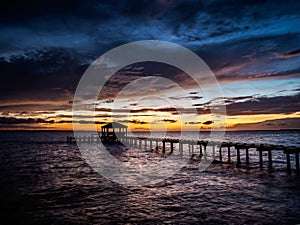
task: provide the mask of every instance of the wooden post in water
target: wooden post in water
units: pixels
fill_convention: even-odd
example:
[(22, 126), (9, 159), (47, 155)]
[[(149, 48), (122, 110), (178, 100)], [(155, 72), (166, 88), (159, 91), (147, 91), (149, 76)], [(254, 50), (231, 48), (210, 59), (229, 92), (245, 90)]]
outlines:
[(220, 161), (222, 161), (222, 143), (219, 149), (219, 157)]
[(150, 150), (152, 150), (152, 139), (150, 139)]
[(202, 144), (201, 143), (199, 144), (200, 150), (200, 157), (203, 156), (202, 148)]
[(171, 155), (173, 153), (174, 147), (172, 140), (170, 143), (171, 145)]
[(231, 160), (231, 154), (230, 145), (228, 145), (228, 162), (232, 161)]
[(143, 140), (139, 139), (139, 148), (142, 149), (142, 141)]
[(240, 156), (240, 148), (238, 147), (236, 147), (237, 153), (237, 164), (240, 164), (241, 163)]
[(165, 146), (165, 141), (163, 139), (162, 143), (163, 141), (163, 154), (165, 154), (165, 149), (166, 151)]

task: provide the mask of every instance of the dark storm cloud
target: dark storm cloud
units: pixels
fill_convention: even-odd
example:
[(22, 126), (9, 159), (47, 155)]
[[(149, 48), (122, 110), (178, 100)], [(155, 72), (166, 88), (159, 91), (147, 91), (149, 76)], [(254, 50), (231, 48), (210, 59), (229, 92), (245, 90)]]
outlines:
[(41, 118), (29, 118), (23, 119), (23, 118), (5, 117), (0, 117), (0, 124), (4, 125), (21, 124), (35, 124), (46, 123), (53, 124), (54, 122), (54, 120), (45, 120)]
[(100, 121), (96, 121), (80, 120), (60, 120), (55, 123), (73, 124), (71, 123), (84, 124), (106, 124), (107, 122)]
[(118, 122), (123, 123), (127, 123), (138, 124), (142, 124), (140, 125), (145, 124), (149, 124), (149, 122), (137, 120), (119, 120)]
[(287, 118), (283, 119), (269, 120), (262, 122), (247, 124), (237, 124), (231, 128), (235, 129), (239, 129), (243, 130), (243, 129), (247, 130), (251, 129), (252, 130), (272, 130), (280, 128), (281, 129), (296, 129), (298, 130), (300, 126), (300, 118)]
[(198, 100), (204, 98), (201, 96), (190, 95), (192, 96), (188, 96), (176, 97), (169, 97), (170, 99), (175, 100), (185, 99)]
[(296, 50), (291, 51), (286, 54), (286, 55), (291, 56), (298, 56), (300, 53), (300, 49), (296, 49)]
[[(27, 48), (62, 47), (75, 49), (81, 52), (89, 52), (92, 56), (96, 51), (98, 56), (100, 51), (106, 50), (121, 43), (125, 43), (129, 41), (145, 39), (159, 39), (169, 41), (174, 41), (197, 50), (196, 46), (208, 45), (216, 43), (220, 43), (230, 40), (249, 40), (255, 38), (265, 38), (277, 34), (283, 34), (295, 23), (299, 10), (299, 4), (295, 1), (290, 1), (288, 5), (283, 1), (263, 1), (238, 2), (222, 1), (105, 1), (94, 1), (84, 2), (75, 0), (75, 1), (25, 1), (3, 2), (1, 17), (3, 24), (6, 39), (2, 39), (3, 46), (11, 51)], [(273, 24), (276, 17), (278, 26)]]
[(16, 130), (20, 129), (25, 130), (31, 129), (29, 130), (48, 130), (52, 128), (54, 127), (48, 125), (46, 126), (39, 126), (37, 123), (36, 125), (32, 124), (33, 125), (27, 124), (0, 124), (0, 130)]
[(177, 120), (169, 119), (164, 119), (160, 121), (164, 122), (173, 123), (177, 122)]
[(201, 124), (207, 125), (210, 125), (214, 123), (215, 122), (208, 120), (210, 121), (206, 121)]
[(24, 53), (24, 55), (12, 56), (9, 62), (5, 61), (4, 58), (0, 59), (1, 78), (0, 89), (0, 100), (5, 100), (8, 95), (11, 101), (20, 99), (41, 100), (64, 100), (68, 101), (73, 98), (73, 93), (82, 73), (86, 67), (80, 63), (80, 57), (73, 51), (69, 51), (59, 48), (58, 49), (29, 51)]
[[(184, 114), (198, 114), (200, 115), (205, 114), (209, 114), (211, 113), (209, 104), (206, 104), (205, 107), (201, 108), (200, 107), (190, 108), (183, 108), (179, 107), (175, 108), (176, 107), (154, 108), (143, 108), (130, 110), (130, 112), (128, 110), (124, 109), (113, 109), (102, 108), (96, 109), (96, 111), (103, 112), (107, 112), (108, 110), (120, 113), (129, 113), (131, 114), (129, 115), (140, 116), (157, 116), (157, 114), (149, 114), (155, 112), (156, 113), (165, 112), (169, 113), (173, 115)], [(135, 113), (148, 113), (146, 114), (137, 114)], [(115, 115), (111, 116), (114, 117), (114, 116)]]
[(290, 51), (286, 53), (280, 54), (278, 54), (278, 57), (281, 58), (287, 58), (300, 56), (300, 49), (297, 49)]
[(214, 123), (213, 121), (209, 120), (210, 121), (200, 122), (189, 121), (191, 122), (185, 122), (185, 124), (194, 125), (202, 124), (206, 125), (210, 125)]
[[(0, 73), (1, 77), (0, 92), (0, 101), (49, 100), (60, 101), (71, 101), (78, 82), (83, 73), (91, 62), (106, 51), (121, 44), (137, 40), (153, 39), (176, 42), (194, 51), (208, 63), (220, 81), (259, 78), (273, 78), (291, 75), (298, 76), (300, 72), (299, 66), (300, 16), (300, 5), (298, 1), (225, 1), (170, 1), (166, 0), (148, 1), (81, 1), (77, 0), (57, 1), (11, 1), (6, 0), (0, 2)], [(141, 76), (149, 75), (157, 71), (140, 67), (132, 67), (120, 74), (118, 80), (111, 80), (110, 87), (105, 97), (113, 96), (120, 87)], [(172, 79), (183, 86), (192, 86), (185, 74), (170, 70), (162, 70), (165, 76)], [(191, 96), (192, 100), (199, 98)], [(288, 59), (291, 64), (286, 65)]]
[[(111, 98), (116, 97), (123, 88), (127, 85), (139, 79), (144, 78), (144, 80), (146, 76), (152, 76), (148, 80), (140, 81), (140, 83), (135, 83), (135, 88), (128, 90), (122, 92), (122, 96), (126, 96), (129, 100), (131, 96), (139, 95), (140, 96), (150, 94), (147, 92), (165, 93), (174, 88), (176, 84), (169, 83), (159, 80), (162, 77), (174, 82), (184, 88), (198, 85), (190, 76), (181, 70), (173, 66), (158, 62), (153, 62), (147, 61), (140, 63), (136, 63), (126, 67), (120, 70), (112, 76), (107, 82), (100, 93), (99, 97), (100, 99)], [(200, 96), (193, 95), (186, 97), (181, 97), (196, 100), (203, 98)], [(147, 90), (144, 85), (146, 83)]]
[[(280, 113), (285, 114), (289, 114), (294, 113), (299, 111), (300, 107), (299, 99), (300, 97), (299, 91), (297, 94), (284, 96), (248, 96), (230, 97), (232, 98), (226, 97), (224, 98), (222, 97), (214, 99), (205, 103), (197, 104), (192, 105), (197, 107), (198, 114), (205, 114), (210, 113), (209, 109), (212, 107), (218, 107), (219, 101), (226, 106), (226, 112), (228, 116), (241, 115), (266, 114), (278, 114)], [(184, 111), (187, 112), (187, 110)]]
[(299, 111), (300, 107), (300, 101), (299, 103), (300, 94), (295, 94), (297, 95), (289, 96), (264, 97), (261, 97), (253, 98), (243, 102), (233, 103), (227, 105), (226, 110), (228, 115), (241, 115), (262, 114), (275, 114), (279, 113), (288, 114), (294, 113)]
[[(62, 104), (56, 103), (54, 102), (53, 104), (47, 103), (26, 104), (9, 104), (1, 105), (0, 108), (1, 111), (10, 112), (19, 112), (25, 110), (30, 111), (30, 115), (32, 113), (45, 113), (47, 114), (51, 112), (52, 113), (59, 110), (64, 110), (69, 109), (71, 108), (69, 104)], [(39, 111), (37, 112), (34, 111)]]
[[(143, 108), (127, 110), (128, 109), (120, 109), (100, 108), (96, 108), (96, 111), (101, 112), (109, 112), (113, 111), (116, 113), (130, 113), (131, 115), (146, 116), (151, 116), (151, 112), (154, 113), (166, 112), (170, 113), (174, 115), (181, 114), (196, 114), (200, 115), (213, 113), (219, 113), (218, 108), (221, 104), (225, 104), (226, 108), (226, 112), (228, 116), (241, 115), (266, 114), (278, 114), (276, 113), (289, 114), (294, 113), (299, 111), (300, 107), (299, 98), (300, 98), (300, 94), (298, 93), (293, 95), (275, 96), (250, 96), (228, 97), (219, 97), (207, 102), (198, 104), (193, 104), (194, 108), (169, 107), (151, 108)], [(140, 113), (147, 113), (145, 114), (138, 114)], [(121, 114), (121, 116), (127, 116)], [(115, 118), (115, 115), (111, 116)], [(297, 91), (298, 89), (294, 90)]]

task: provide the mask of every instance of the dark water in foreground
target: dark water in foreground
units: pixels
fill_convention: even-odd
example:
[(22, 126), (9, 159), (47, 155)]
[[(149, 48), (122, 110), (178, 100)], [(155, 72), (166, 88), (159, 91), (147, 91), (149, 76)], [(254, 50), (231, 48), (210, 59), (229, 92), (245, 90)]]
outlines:
[[(238, 169), (235, 164), (213, 164), (204, 172), (198, 172), (197, 163), (192, 161), (172, 177), (158, 184), (141, 187), (124, 187), (110, 181), (95, 173), (92, 169), (82, 158), (76, 145), (71, 145), (64, 143), (65, 137), (71, 133), (57, 132), (2, 132), (0, 140), (0, 206), (1, 220), (6, 222), (1, 224), (164, 224), (295, 224), (300, 223), (300, 177), (294, 174), (288, 175), (281, 155), (276, 156), (276, 168), (273, 172), (266, 169), (260, 170), (254, 161), (249, 168), (241, 165)], [(299, 145), (299, 132), (281, 132), (265, 133), (261, 132), (262, 142), (272, 142), (279, 139), (289, 140), (289, 145)], [(137, 163), (134, 152), (120, 146), (118, 156), (122, 160), (130, 160)], [(241, 132), (227, 135), (239, 141), (249, 138), (250, 134)], [(116, 149), (115, 145), (107, 148)], [(271, 140), (263, 139), (264, 135)]]

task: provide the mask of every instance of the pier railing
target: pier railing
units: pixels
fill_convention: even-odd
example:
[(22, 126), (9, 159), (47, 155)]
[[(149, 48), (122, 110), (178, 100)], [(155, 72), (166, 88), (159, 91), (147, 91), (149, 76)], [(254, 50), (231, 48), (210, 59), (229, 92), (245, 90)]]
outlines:
[[(299, 174), (300, 170), (299, 165), (299, 157), (300, 147), (296, 146), (271, 145), (269, 144), (252, 144), (244, 143), (224, 142), (201, 140), (194, 140), (171, 138), (153, 138), (130, 136), (121, 136), (118, 141), (137, 148), (145, 149), (149, 146), (150, 150), (157, 150), (160, 148), (162, 154), (172, 154), (176, 148), (177, 150), (178, 148), (179, 154), (183, 154), (186, 145), (188, 147), (188, 151), (193, 155), (197, 154), (195, 151), (196, 147), (198, 147), (199, 151), (198, 153), (200, 157), (208, 155), (207, 148), (210, 147), (214, 158), (218, 158), (222, 163), (224, 155), (224, 149), (226, 149), (227, 157), (227, 161), (231, 163), (232, 158), (231, 154), (234, 150), (236, 154), (236, 164), (239, 165), (241, 164), (241, 152), (244, 152), (245, 156), (245, 164), (248, 165), (250, 164), (250, 158), (249, 149), (255, 149), (259, 154), (259, 166), (263, 169), (264, 161), (263, 153), (267, 153), (268, 159), (268, 168), (273, 169), (273, 163), (272, 152), (276, 151), (280, 151), (285, 154), (287, 169), (288, 172), (291, 172), (292, 168), (291, 163), (291, 155), (294, 154), (295, 158), (295, 171)], [(74, 143), (75, 141), (79, 143), (94, 143), (101, 142), (100, 136), (96, 135), (87, 136), (67, 137), (67, 143)], [(218, 150), (218, 157), (216, 154)]]

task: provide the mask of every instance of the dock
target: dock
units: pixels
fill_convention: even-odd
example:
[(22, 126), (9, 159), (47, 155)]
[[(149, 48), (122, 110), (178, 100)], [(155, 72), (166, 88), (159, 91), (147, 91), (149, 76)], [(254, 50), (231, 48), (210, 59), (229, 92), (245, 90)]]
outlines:
[[(113, 141), (122, 143), (136, 148), (154, 151), (160, 148), (163, 155), (172, 154), (177, 150), (179, 154), (183, 154), (186, 151), (193, 156), (196, 155), (200, 157), (204, 156), (205, 157), (209, 154), (214, 158), (219, 160), (221, 162), (225, 162), (223, 158), (227, 157), (227, 162), (232, 162), (232, 153), (235, 153), (236, 163), (238, 165), (244, 164), (249, 166), (251, 161), (249, 152), (250, 150), (258, 152), (259, 158), (259, 167), (262, 169), (267, 162), (267, 168), (273, 169), (273, 162), (272, 153), (275, 151), (279, 151), (285, 155), (287, 172), (292, 173), (290, 172), (294, 169), (298, 175), (300, 171), (299, 164), (299, 157), (300, 147), (296, 146), (285, 146), (281, 145), (259, 144), (238, 143), (230, 142), (222, 142), (202, 140), (194, 140), (170, 138), (153, 138), (131, 136), (125, 135), (120, 136)], [(112, 143), (111, 140), (106, 142), (100, 134), (98, 135), (95, 134), (90, 136), (67, 137), (67, 143), (73, 143), (77, 142), (80, 143)], [(295, 159), (295, 165), (291, 165), (291, 155), (294, 155)], [(243, 155), (244, 161), (241, 160), (241, 155)], [(206, 151), (209, 147), (210, 151)]]

